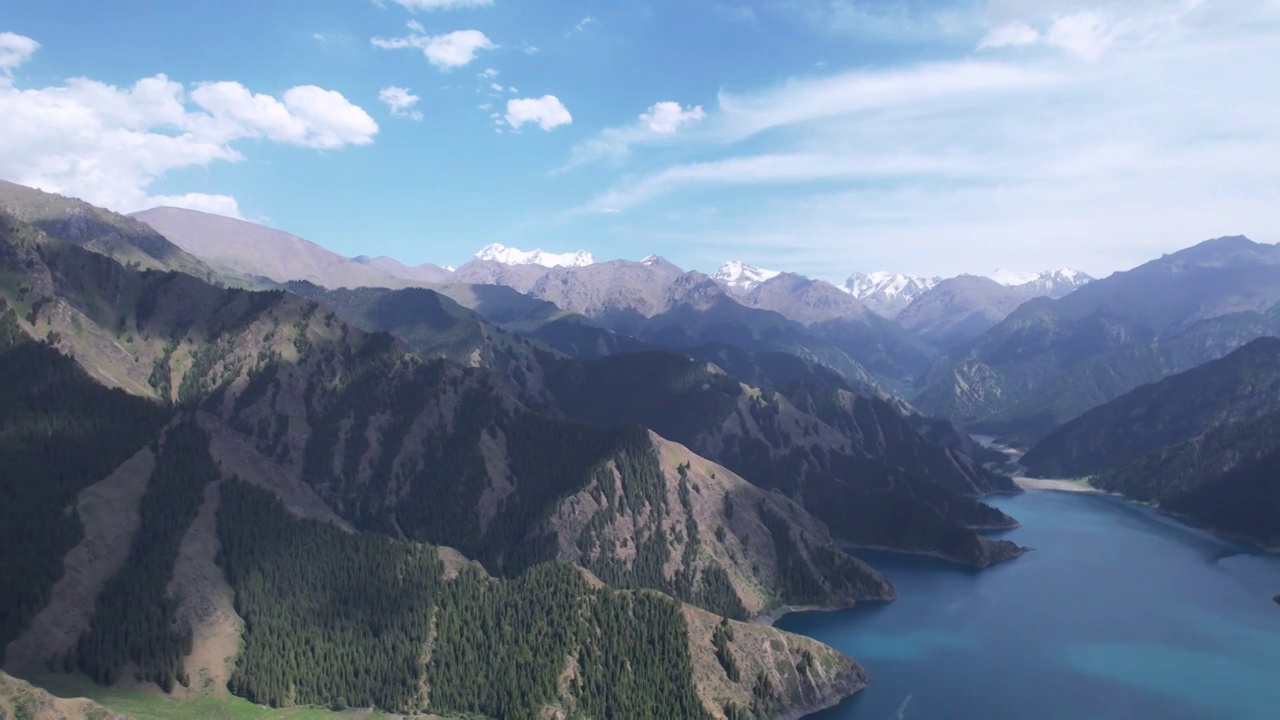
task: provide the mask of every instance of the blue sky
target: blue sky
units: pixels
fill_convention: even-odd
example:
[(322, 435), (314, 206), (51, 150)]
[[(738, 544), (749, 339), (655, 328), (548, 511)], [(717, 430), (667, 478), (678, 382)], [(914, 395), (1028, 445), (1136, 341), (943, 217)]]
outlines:
[(934, 274), (1070, 266), (1101, 275), (1216, 235), (1243, 233), (1270, 243), (1280, 239), (1280, 82), (1280, 0), (813, 0), (600, 2), (487, 0), (270, 0), (180, 3), (155, 0), (0, 2), (0, 159), (0, 176), (129, 212), (162, 202), (213, 210), (280, 227), (345, 254), (387, 254), (404, 261), (458, 264), (489, 242), (560, 252), (587, 248), (600, 259), (661, 254), (684, 266), (709, 270), (730, 257), (837, 281), (858, 269)]

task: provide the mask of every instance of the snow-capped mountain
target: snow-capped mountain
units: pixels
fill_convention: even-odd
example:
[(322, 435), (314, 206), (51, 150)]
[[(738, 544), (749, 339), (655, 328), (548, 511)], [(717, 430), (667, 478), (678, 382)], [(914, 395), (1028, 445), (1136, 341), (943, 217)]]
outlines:
[(1038, 272), (998, 269), (988, 277), (1008, 287), (1026, 290), (1029, 296), (1061, 297), (1094, 280), (1091, 276), (1070, 268)]
[(998, 268), (987, 276), (998, 283), (1007, 287), (1013, 287), (1027, 284), (1036, 280), (1043, 274), (1035, 271), (1013, 270), (1002, 268)]
[(936, 286), (942, 279), (911, 276), (887, 272), (873, 272), (869, 273), (853, 273), (840, 288), (863, 302), (871, 310), (884, 317), (893, 318), (921, 295)]
[(594, 257), (587, 251), (558, 254), (545, 252), (540, 249), (525, 251), (515, 248), (509, 248), (500, 244), (490, 244), (476, 253), (475, 259), (492, 261), (507, 265), (539, 265), (545, 267), (581, 267), (594, 264)]
[(757, 266), (734, 260), (725, 262), (712, 277), (718, 282), (736, 291), (745, 292), (764, 282), (780, 275), (780, 271), (764, 269)]

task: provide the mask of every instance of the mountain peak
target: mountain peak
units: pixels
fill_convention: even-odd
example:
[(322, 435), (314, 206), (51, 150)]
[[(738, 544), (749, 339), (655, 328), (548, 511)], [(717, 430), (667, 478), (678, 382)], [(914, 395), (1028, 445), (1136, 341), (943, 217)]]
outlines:
[(865, 303), (869, 308), (885, 317), (893, 318), (919, 296), (935, 287), (942, 279), (937, 277), (920, 277), (881, 271), (867, 273), (857, 272), (848, 278), (840, 289)]
[(546, 252), (540, 249), (525, 251), (495, 243), (486, 246), (476, 253), (475, 257), (480, 260), (492, 261), (507, 265), (539, 265), (545, 267), (581, 267), (595, 264), (593, 256), (587, 251), (557, 254)]
[(1059, 297), (1094, 280), (1091, 276), (1071, 268), (1064, 268), (1056, 270), (1032, 271), (1009, 270), (1001, 268), (996, 270), (987, 277), (1007, 287), (1024, 289), (1032, 292), (1036, 295), (1044, 295), (1052, 297)]
[(713, 276), (714, 280), (736, 290), (747, 291), (762, 283), (780, 275), (779, 271), (766, 269), (737, 260), (732, 260), (723, 264)]

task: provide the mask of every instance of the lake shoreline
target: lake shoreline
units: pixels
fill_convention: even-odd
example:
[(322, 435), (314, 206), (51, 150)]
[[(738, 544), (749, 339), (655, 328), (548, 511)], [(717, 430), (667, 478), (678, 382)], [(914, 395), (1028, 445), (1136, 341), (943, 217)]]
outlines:
[[(1280, 605), (1265, 602), (1280, 592), (1280, 561), (1275, 556), (1222, 563), (1238, 545), (1115, 494), (1042, 491), (998, 501), (997, 508), (1012, 513), (1025, 509), (1024, 525), (1008, 539), (1039, 549), (1037, 555), (1002, 572), (980, 573), (956, 569), (953, 562), (912, 561), (911, 554), (938, 559), (938, 553), (910, 553), (887, 547), (865, 557), (893, 583), (904, 600), (861, 607), (848, 614), (821, 607), (793, 614), (781, 607), (767, 619), (779, 628), (824, 642), (863, 665), (871, 683), (868, 689), (820, 716), (834, 720), (881, 720), (898, 716), (910, 696), (909, 717), (967, 720), (1019, 720), (1040, 716), (1049, 704), (1075, 717), (1102, 717), (1122, 706), (1135, 717), (1199, 720), (1207, 716), (1270, 720), (1280, 693), (1273, 681), (1280, 659), (1274, 652), (1280, 633), (1274, 624)], [(1198, 675), (1202, 681), (1188, 688), (1185, 678)], [(1085, 588), (1106, 588), (1105, 598)]]
[(1044, 490), (1077, 493), (1100, 494), (1111, 494), (1094, 487), (1082, 480), (1048, 479), (1019, 476), (1014, 476), (1013, 481), (1026, 490)]

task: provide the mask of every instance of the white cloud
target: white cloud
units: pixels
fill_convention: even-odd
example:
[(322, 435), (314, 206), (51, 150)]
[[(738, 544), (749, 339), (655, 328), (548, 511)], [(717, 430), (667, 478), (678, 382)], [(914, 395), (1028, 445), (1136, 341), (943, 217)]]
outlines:
[(450, 68), (463, 66), (473, 61), (478, 51), (493, 49), (497, 47), (491, 40), (478, 30), (464, 30), (452, 32), (441, 36), (432, 37), (424, 49), (424, 54), (433, 65), (442, 68)]
[(280, 100), (266, 94), (254, 94), (238, 83), (225, 81), (197, 85), (190, 94), (191, 100), (208, 114), (187, 117), (189, 126), (197, 127), (210, 138), (226, 142), (246, 137), (259, 137), (280, 142), (321, 149), (331, 149), (350, 144), (369, 144), (378, 130), (376, 122), (362, 109), (351, 103), (340, 93), (313, 86), (300, 86), (287, 90)]
[(977, 159), (961, 157), (940, 158), (924, 155), (867, 153), (859, 155), (840, 155), (818, 152), (755, 155), (672, 167), (615, 188), (596, 197), (586, 206), (572, 210), (570, 214), (597, 213), (617, 213), (666, 195), (701, 186), (722, 186), (782, 185), (825, 180), (858, 180), (924, 176), (961, 178), (981, 173), (985, 176), (995, 172), (994, 168), (984, 167)]
[(578, 22), (574, 26), (570, 31), (566, 33), (566, 38), (583, 32), (590, 26), (594, 24), (599, 24), (598, 19), (593, 16), (585, 16)]
[(1045, 36), (1046, 42), (1079, 57), (1092, 62), (1097, 62), (1115, 39), (1099, 16), (1091, 12), (1083, 12), (1056, 19)]
[(495, 49), (499, 46), (492, 42), (483, 32), (476, 30), (460, 30), (441, 35), (431, 36), (424, 34), (421, 24), (411, 21), (409, 25), (410, 35), (397, 38), (389, 38), (373, 37), (370, 42), (376, 47), (384, 49), (404, 49), (409, 48), (420, 49), (431, 64), (438, 68), (446, 70), (464, 66), (475, 60), (479, 51)]
[(552, 172), (557, 173), (602, 160), (616, 160), (628, 156), (632, 147), (637, 145), (669, 143), (681, 127), (704, 120), (707, 114), (701, 105), (684, 108), (679, 102), (663, 101), (652, 105), (630, 125), (605, 129), (594, 137), (575, 146), (568, 162)]
[(225, 195), (214, 195), (198, 193), (189, 193), (181, 195), (160, 195), (148, 197), (148, 203), (150, 207), (166, 206), (183, 208), (240, 219), (244, 219), (237, 202), (235, 198)]
[(550, 131), (557, 127), (572, 124), (572, 116), (559, 99), (552, 95), (545, 95), (539, 98), (512, 99), (507, 102), (506, 121), (513, 129), (518, 129), (526, 123), (536, 123), (543, 131)]
[(657, 103), (650, 107), (648, 111), (640, 116), (641, 123), (647, 128), (653, 132), (661, 134), (668, 134), (676, 132), (681, 126), (687, 123), (699, 121), (705, 118), (705, 113), (702, 106), (695, 106), (686, 110), (677, 102), (665, 101)]
[(478, 75), (482, 78), (489, 79), (499, 76), (499, 71), (493, 68), (487, 68)]
[(395, 86), (389, 86), (379, 90), (379, 100), (386, 105), (394, 117), (418, 121), (423, 120), (423, 113), (412, 108), (422, 99), (411, 93), (408, 89)]
[(992, 30), (979, 41), (978, 49), (1026, 46), (1037, 42), (1042, 38), (1039, 31), (1022, 21), (1014, 21)]
[(40, 44), (31, 38), (10, 32), (2, 32), (0, 36), (0, 74), (7, 78), (11, 77), (13, 70), (29, 60), (39, 48)]
[(279, 97), (254, 93), (235, 82), (206, 83), (187, 88), (161, 74), (120, 87), (78, 77), (56, 86), (29, 89), (0, 84), (0, 117), (4, 118), (4, 132), (0, 132), (0, 176), (24, 184), (77, 197), (120, 211), (133, 211), (164, 202), (204, 208), (227, 214), (239, 213), (231, 197), (195, 193), (149, 196), (149, 187), (171, 170), (244, 160), (235, 143), (248, 139), (260, 139), (308, 148), (327, 149), (371, 143), (379, 128), (371, 117), (340, 94), (313, 86), (294, 87)]
[(485, 7), (493, 5), (493, 0), (391, 0), (394, 2), (412, 11), (423, 10), (429, 11), (438, 10), (447, 10), (472, 7)]
[[(1003, 51), (999, 61), (973, 59), (800, 78), (774, 87), (722, 93), (696, 129), (669, 137), (601, 134), (585, 152), (596, 157), (650, 143), (679, 144), (685, 161), (620, 180), (567, 215), (580, 216), (646, 208), (625, 216), (633, 233), (671, 233), (654, 219), (694, 201), (735, 208), (714, 222), (688, 223), (673, 240), (721, 256), (729, 245), (746, 245), (760, 261), (820, 274), (835, 262), (844, 274), (856, 264), (924, 274), (987, 270), (993, 254), (1008, 264), (1029, 267), (1071, 265), (1102, 274), (1212, 236), (1243, 232), (1263, 241), (1280, 242), (1280, 218), (1273, 209), (1280, 192), (1280, 87), (1271, 76), (1280, 64), (1280, 7), (1257, 0), (1095, 2), (1092, 18), (1085, 3), (991, 0), (1008, 6), (973, 37), (986, 33), (988, 47), (1036, 46), (1036, 52)], [(1032, 32), (1006, 30), (1017, 22)]]

